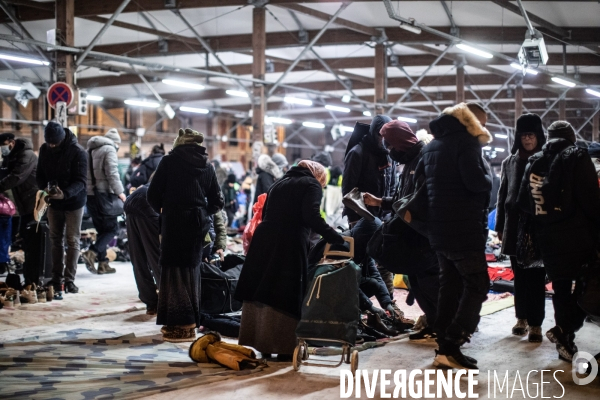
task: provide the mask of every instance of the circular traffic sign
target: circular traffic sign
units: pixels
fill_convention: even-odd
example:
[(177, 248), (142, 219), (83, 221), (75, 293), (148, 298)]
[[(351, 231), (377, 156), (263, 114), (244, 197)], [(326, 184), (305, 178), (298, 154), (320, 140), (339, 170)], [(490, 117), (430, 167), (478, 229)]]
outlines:
[(50, 106), (54, 108), (58, 102), (65, 102), (67, 105), (67, 107), (70, 107), (74, 99), (74, 93), (70, 86), (63, 82), (56, 82), (50, 86), (47, 92), (47, 99)]

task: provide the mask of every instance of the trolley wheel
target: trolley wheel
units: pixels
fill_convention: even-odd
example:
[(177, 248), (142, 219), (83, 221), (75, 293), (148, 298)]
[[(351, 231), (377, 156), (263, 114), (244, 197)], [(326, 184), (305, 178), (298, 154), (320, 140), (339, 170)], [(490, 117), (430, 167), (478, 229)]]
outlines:
[(302, 358), (303, 361), (308, 360), (309, 356), (308, 349), (308, 344), (305, 342), (304, 341), (302, 348), (303, 349)]
[(355, 375), (355, 373), (358, 367), (359, 359), (359, 354), (357, 350), (353, 350), (351, 356), (351, 369), (352, 375)]
[(295, 371), (299, 371), (301, 365), (300, 352), (301, 346), (300, 344), (295, 347), (293, 354), (292, 364), (293, 368)]

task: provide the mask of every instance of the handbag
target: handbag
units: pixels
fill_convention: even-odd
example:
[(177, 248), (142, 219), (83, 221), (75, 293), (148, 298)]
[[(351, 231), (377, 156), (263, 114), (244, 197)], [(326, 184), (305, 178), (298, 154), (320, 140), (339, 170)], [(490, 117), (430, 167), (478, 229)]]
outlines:
[(123, 214), (124, 210), (124, 203), (115, 193), (100, 192), (96, 187), (96, 180), (93, 168), (93, 163), (92, 150), (89, 150), (89, 166), (91, 177), (96, 206), (101, 215), (115, 217)]
[(422, 235), (426, 237), (428, 236), (428, 226), (427, 217), (428, 212), (427, 208), (428, 202), (426, 185), (424, 183), (424, 177), (420, 177), (416, 183), (414, 192), (400, 199), (394, 203), (392, 207), (395, 213), (407, 224), (413, 229)]
[(11, 218), (14, 214), (15, 216), (16, 210), (14, 203), (7, 197), (1, 194), (0, 195), (0, 216), (11, 216)]
[(519, 216), (517, 231), (517, 241), (516, 250), (517, 266), (524, 269), (535, 268), (543, 268), (544, 266), (542, 259), (541, 252), (533, 236), (534, 232), (532, 217), (527, 214), (521, 213)]
[(363, 195), (358, 189), (359, 188), (354, 188), (348, 193), (343, 197), (342, 201), (343, 205), (352, 210), (356, 212), (360, 217), (364, 218), (369, 221), (374, 221), (375, 217), (367, 208), (364, 202)]

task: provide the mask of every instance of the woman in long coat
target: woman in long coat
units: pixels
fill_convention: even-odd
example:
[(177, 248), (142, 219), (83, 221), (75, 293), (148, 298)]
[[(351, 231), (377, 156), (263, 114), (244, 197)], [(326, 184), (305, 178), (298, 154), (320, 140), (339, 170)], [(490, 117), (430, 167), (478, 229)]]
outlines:
[(148, 189), (147, 200), (154, 210), (160, 214), (161, 232), (161, 253), (160, 257), (161, 273), (157, 314), (157, 324), (162, 326), (163, 339), (170, 342), (191, 341), (195, 340), (195, 329), (200, 323), (200, 266), (202, 259), (203, 245), (210, 226), (209, 216), (222, 209), (224, 202), (214, 169), (208, 162), (208, 157), (205, 148), (201, 146), (204, 139), (203, 135), (190, 129), (180, 129), (170, 154), (163, 158)]
[(526, 238), (532, 233), (527, 228), (527, 215), (518, 208), (517, 200), (524, 173), (530, 156), (541, 150), (546, 141), (541, 119), (537, 114), (524, 114), (517, 119), (515, 134), (515, 141), (509, 157), (503, 161), (496, 219), (496, 229), (502, 242), (502, 253), (509, 256), (514, 274), (516, 324), (511, 330), (514, 335), (523, 336), (529, 333), (529, 342), (541, 342), (543, 338), (541, 328), (542, 323), (545, 317), (545, 282), (546, 272), (540, 256), (535, 260), (520, 260), (517, 256), (526, 245), (533, 246), (533, 241)]
[(290, 358), (297, 341), (295, 333), (296, 326), (300, 318), (302, 300), (308, 283), (307, 279), (309, 240), (311, 230), (321, 235), (330, 243), (343, 243), (343, 239), (335, 230), (328, 226), (320, 214), (320, 205), (322, 197), (323, 187), (327, 184), (325, 168), (318, 163), (304, 160), (298, 166), (291, 168), (282, 179), (274, 184), (268, 194), (263, 213), (263, 219), (254, 234), (241, 274), (235, 297), (244, 302), (242, 315), (239, 344), (252, 346), (268, 357), (271, 353), (277, 354), (280, 360), (286, 360)]

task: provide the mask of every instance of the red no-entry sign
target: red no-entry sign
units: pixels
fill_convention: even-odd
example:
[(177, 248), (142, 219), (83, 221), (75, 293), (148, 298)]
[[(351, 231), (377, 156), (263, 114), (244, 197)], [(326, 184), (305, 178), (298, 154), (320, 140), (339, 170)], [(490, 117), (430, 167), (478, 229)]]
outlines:
[(62, 102), (66, 103), (67, 107), (70, 107), (74, 99), (74, 93), (70, 86), (65, 83), (61, 82), (56, 82), (49, 87), (47, 94), (47, 99), (50, 106), (54, 108), (58, 102)]

